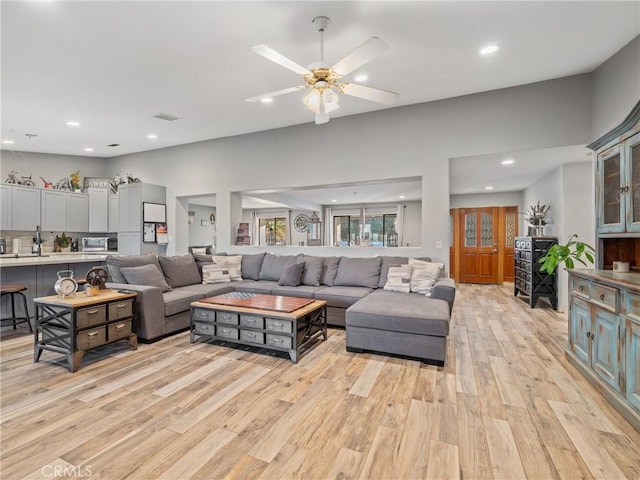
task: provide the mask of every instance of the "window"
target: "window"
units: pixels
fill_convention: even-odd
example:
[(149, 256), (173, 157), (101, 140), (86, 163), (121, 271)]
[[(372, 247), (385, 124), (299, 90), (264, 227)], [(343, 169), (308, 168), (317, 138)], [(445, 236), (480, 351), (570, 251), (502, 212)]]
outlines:
[(286, 219), (282, 217), (277, 217), (273, 218), (259, 218), (259, 245), (282, 245), (286, 243), (287, 234)]
[(385, 246), (387, 235), (395, 226), (396, 218), (396, 214), (371, 214), (367, 213), (364, 225), (360, 232), (359, 216), (343, 215), (333, 217), (333, 242), (334, 246), (351, 246), (360, 245)]

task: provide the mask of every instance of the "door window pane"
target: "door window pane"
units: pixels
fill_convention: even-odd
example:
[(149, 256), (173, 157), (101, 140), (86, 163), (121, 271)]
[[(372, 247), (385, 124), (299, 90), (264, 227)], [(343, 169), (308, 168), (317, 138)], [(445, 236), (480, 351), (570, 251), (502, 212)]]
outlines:
[(604, 219), (604, 224), (615, 224), (620, 223), (620, 193), (619, 189), (621, 185), (620, 174), (620, 154), (615, 155), (603, 161), (603, 196), (604, 203), (603, 207)]
[(505, 245), (513, 247), (515, 243), (516, 217), (516, 213), (512, 211), (507, 211), (505, 214)]
[(486, 247), (491, 246), (495, 243), (493, 240), (493, 215), (488, 213), (482, 212), (481, 215), (481, 246)]
[(465, 246), (470, 247), (476, 247), (476, 233), (477, 229), (476, 222), (476, 213), (470, 213), (465, 215)]
[(631, 150), (631, 179), (630, 192), (632, 203), (632, 223), (640, 222), (640, 143), (633, 146)]

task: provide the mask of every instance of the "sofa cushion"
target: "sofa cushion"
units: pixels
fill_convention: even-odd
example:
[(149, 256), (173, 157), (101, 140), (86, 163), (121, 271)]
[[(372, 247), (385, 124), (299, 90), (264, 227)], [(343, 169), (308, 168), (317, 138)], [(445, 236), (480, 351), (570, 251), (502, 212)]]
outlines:
[(326, 287), (320, 286), (316, 286), (300, 285), (296, 287), (282, 286), (277, 285), (272, 288), (270, 293), (273, 295), (277, 295), (297, 297), (308, 298), (314, 298), (314, 293)]
[(133, 267), (152, 264), (157, 266), (160, 271), (160, 266), (156, 255), (142, 255), (120, 256), (109, 256), (105, 259), (110, 275), (110, 281), (114, 283), (128, 283), (120, 271), (121, 267)]
[(334, 285), (337, 286), (350, 286), (359, 287), (378, 288), (381, 262), (381, 257), (356, 258), (342, 257), (338, 266), (338, 270)]
[(323, 264), (323, 268), (320, 279), (320, 284), (322, 285), (333, 286), (336, 278), (341, 257), (324, 257)]
[(261, 280), (259, 281), (250, 281), (239, 283), (234, 287), (235, 291), (251, 293), (257, 293), (270, 294), (273, 289), (278, 287), (278, 281), (271, 281)]
[(391, 265), (403, 265), (408, 264), (409, 257), (389, 256), (381, 256), (382, 260), (380, 270), (380, 276), (378, 286), (379, 288), (383, 288), (387, 282), (387, 278), (388, 270)]
[(201, 277), (199, 272), (193, 255), (189, 254), (180, 256), (159, 256), (158, 259), (166, 281), (169, 286), (173, 288), (189, 285), (201, 283)]
[(328, 307), (334, 307), (347, 308), (368, 295), (373, 291), (371, 288), (361, 287), (339, 286), (335, 286), (331, 287), (322, 287), (314, 293), (314, 298), (320, 300), (326, 300)]
[(260, 271), (259, 280), (265, 280), (278, 282), (285, 268), (290, 265), (296, 263), (297, 257), (292, 255), (275, 255), (267, 253), (264, 257)]
[(440, 263), (435, 263), (417, 260), (412, 258), (413, 259), (409, 259), (409, 263), (412, 267), (410, 292), (430, 296), (434, 285), (440, 276), (444, 265)]
[(189, 253), (194, 254), (209, 254), (209, 255), (213, 253), (213, 246), (211, 245), (208, 245), (204, 246), (192, 246), (188, 247)]
[(412, 268), (408, 263), (407, 265), (391, 266), (388, 269), (387, 280), (383, 288), (388, 291), (393, 291), (405, 293), (410, 293), (410, 287)]
[(228, 269), (228, 274), (231, 281), (238, 281), (242, 280), (241, 269), (242, 255), (227, 255), (221, 256), (217, 255), (213, 255), (212, 260), (215, 265), (219, 267), (224, 267)]
[(235, 283), (218, 283), (216, 284), (200, 284), (190, 285), (185, 287), (181, 287), (180, 290), (190, 291), (196, 293), (202, 294), (204, 299), (213, 296), (233, 292)]
[(242, 279), (258, 280), (265, 254), (264, 252), (256, 254), (246, 254), (242, 255), (241, 270)]
[(205, 298), (203, 294), (199, 292), (191, 290), (187, 287), (181, 287), (171, 291), (163, 293), (163, 297), (165, 312), (165, 316), (169, 316), (188, 311), (191, 303)]
[(450, 316), (448, 303), (443, 300), (427, 298), (423, 295), (376, 290), (347, 309), (345, 317), (347, 329), (352, 326), (381, 330), (438, 336), (446, 336), (449, 331), (449, 322)]
[(323, 258), (300, 255), (297, 259), (298, 263), (303, 263), (304, 267), (301, 282), (302, 285), (316, 286), (320, 286), (320, 280), (324, 264)]
[(202, 283), (207, 284), (230, 283), (231, 280), (229, 272), (229, 268), (225, 266), (221, 266), (214, 263), (207, 265), (203, 265), (202, 270)]
[(153, 264), (149, 264), (133, 267), (122, 267), (120, 270), (127, 283), (140, 285), (153, 286), (160, 288), (164, 293), (172, 289), (167, 283), (159, 267)]
[(283, 272), (277, 284), (281, 286), (286, 286), (295, 287), (300, 285), (303, 272), (305, 265), (304, 263), (295, 263), (286, 267)]

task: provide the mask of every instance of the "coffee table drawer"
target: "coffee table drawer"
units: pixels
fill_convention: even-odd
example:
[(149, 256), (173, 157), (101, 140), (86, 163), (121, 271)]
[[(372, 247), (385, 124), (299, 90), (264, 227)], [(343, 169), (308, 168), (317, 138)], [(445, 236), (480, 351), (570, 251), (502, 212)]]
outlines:
[(222, 323), (235, 325), (239, 325), (239, 315), (236, 313), (227, 312), (223, 311), (216, 311), (216, 320), (218, 323)]
[(216, 336), (229, 339), (236, 340), (239, 338), (239, 331), (237, 328), (222, 326), (216, 326), (215, 330)]
[(285, 320), (266, 318), (266, 330), (285, 333), (291, 333), (293, 330), (293, 322)]
[(240, 325), (243, 327), (262, 329), (264, 328), (264, 318), (261, 316), (242, 314), (240, 316)]
[(109, 321), (111, 321), (123, 318), (129, 317), (132, 315), (133, 305), (133, 300), (126, 300), (119, 302), (115, 302), (108, 305), (108, 317)]
[(99, 305), (99, 306), (83, 308), (78, 310), (76, 318), (77, 324), (77, 328), (80, 329), (85, 328), (102, 323), (105, 323), (106, 319), (106, 305)]
[(282, 336), (283, 335), (266, 334), (266, 345), (280, 348), (284, 348), (291, 349), (292, 347), (292, 337)]
[(264, 344), (264, 333), (260, 332), (253, 331), (247, 330), (240, 330), (240, 339), (244, 341), (261, 345)]
[(195, 321), (208, 321), (212, 322), (215, 321), (215, 311), (213, 310), (197, 308), (194, 308), (192, 312), (192, 319)]
[(77, 350), (83, 351), (102, 345), (106, 343), (106, 329), (104, 326), (95, 329), (91, 329), (77, 333)]
[(132, 327), (131, 320), (123, 320), (125, 321), (118, 322), (108, 325), (108, 338), (110, 342), (122, 339), (127, 338), (131, 335), (132, 331)]
[(207, 335), (211, 335), (211, 336), (215, 335), (215, 327), (213, 324), (198, 322), (196, 322), (198, 321), (194, 322), (194, 332), (198, 334)]

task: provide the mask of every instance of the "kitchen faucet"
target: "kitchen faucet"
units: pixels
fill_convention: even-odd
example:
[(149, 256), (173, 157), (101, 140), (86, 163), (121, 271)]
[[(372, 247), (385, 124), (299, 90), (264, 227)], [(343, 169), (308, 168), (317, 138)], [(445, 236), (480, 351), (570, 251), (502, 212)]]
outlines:
[(36, 225), (36, 234), (35, 241), (37, 248), (37, 256), (40, 257), (42, 253), (42, 249), (41, 244), (42, 243), (41, 236), (40, 225)]

